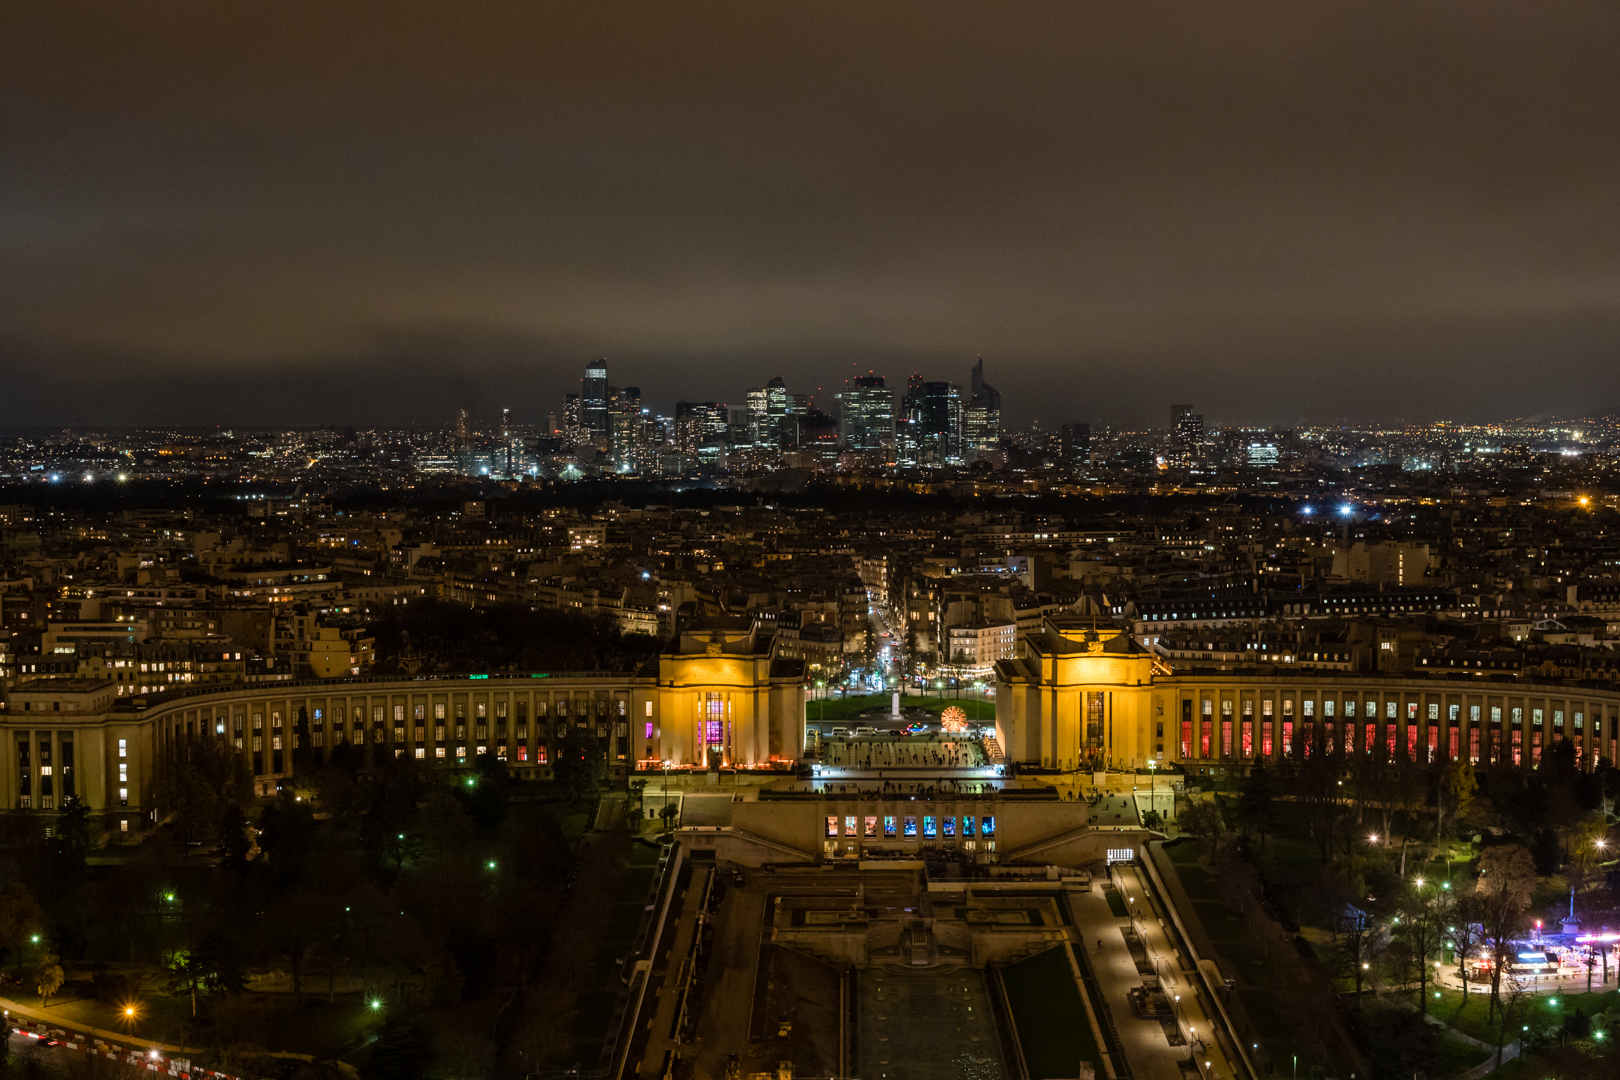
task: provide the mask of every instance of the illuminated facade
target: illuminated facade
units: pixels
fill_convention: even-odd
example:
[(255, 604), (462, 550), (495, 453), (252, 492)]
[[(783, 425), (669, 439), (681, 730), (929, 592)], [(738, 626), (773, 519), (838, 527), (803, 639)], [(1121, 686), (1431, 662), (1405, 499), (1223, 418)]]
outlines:
[(137, 832), (154, 819), (153, 792), (160, 763), (194, 739), (215, 738), (241, 752), (258, 794), (269, 794), (293, 782), (298, 763), (318, 764), (342, 753), (361, 766), (386, 757), (407, 757), (446, 766), (471, 766), (480, 754), (494, 755), (519, 777), (542, 778), (560, 754), (591, 747), (620, 769), (649, 761), (674, 765), (757, 765), (798, 759), (803, 746), (804, 664), (777, 656), (776, 638), (745, 620), (709, 620), (688, 632), (656, 665), (636, 672), (561, 672), (274, 683), (119, 699), (112, 679), (64, 679), (23, 683), (12, 691), (0, 721), (0, 796), (8, 808), (53, 811), (74, 794), (114, 832)]
[(1423, 677), (1328, 672), (1170, 674), (1164, 661), (1135, 642), (1123, 629), (1098, 616), (1048, 616), (1041, 630), (1022, 640), (1019, 657), (997, 663), (997, 736), (1009, 760), (1052, 767), (1141, 767), (1152, 761), (1181, 764), (1195, 773), (1328, 751), (1387, 759), (1403, 754), (1420, 763), (1446, 758), (1533, 768), (1558, 741), (1569, 740), (1581, 768), (1590, 769), (1598, 757), (1615, 758), (1620, 727), (1620, 691), (1463, 674)]

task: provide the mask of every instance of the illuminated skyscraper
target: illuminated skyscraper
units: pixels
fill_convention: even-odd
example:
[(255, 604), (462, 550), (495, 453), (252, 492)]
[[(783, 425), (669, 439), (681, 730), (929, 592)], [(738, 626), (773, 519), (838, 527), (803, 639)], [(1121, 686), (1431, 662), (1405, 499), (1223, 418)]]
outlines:
[(853, 387), (839, 394), (841, 438), (845, 449), (864, 454), (881, 454), (885, 460), (891, 457), (894, 444), (895, 412), (894, 392), (885, 387), (882, 376), (856, 377)]
[(917, 434), (919, 454), (919, 464), (925, 467), (945, 467), (963, 464), (962, 441), (963, 401), (960, 387), (952, 382), (923, 382)]
[(611, 449), (612, 431), (609, 408), (609, 395), (607, 361), (603, 359), (587, 365), (581, 391), (581, 420), (588, 440), (602, 450)]
[(609, 418), (611, 438), (611, 449), (615, 468), (621, 472), (635, 471), (636, 465), (636, 439), (637, 427), (641, 414), (639, 387), (610, 388), (609, 397)]
[(1175, 464), (1188, 465), (1200, 455), (1204, 431), (1203, 415), (1192, 412), (1193, 405), (1187, 404), (1174, 404), (1172, 408), (1172, 460)]
[(766, 448), (775, 444), (768, 441), (766, 435), (769, 425), (768, 392), (764, 387), (756, 387), (747, 391), (745, 397), (749, 445), (757, 449)]
[(696, 459), (700, 464), (716, 464), (726, 446), (729, 424), (729, 414), (725, 405), (712, 402), (682, 402), (677, 403), (675, 422), (675, 441), (680, 452)]
[(907, 390), (901, 399), (896, 417), (895, 432), (895, 457), (897, 465), (903, 467), (915, 467), (921, 464), (921, 425), (924, 382), (920, 374), (914, 373), (908, 379)]
[(584, 446), (589, 440), (588, 433), (584, 425), (580, 394), (570, 393), (565, 398), (564, 418), (562, 434), (571, 446)]
[(981, 356), (971, 370), (971, 396), (963, 409), (962, 456), (964, 461), (970, 463), (982, 455), (1000, 450), (1000, 425), (1001, 395), (995, 388), (984, 382), (983, 373), (984, 364)]
[(766, 388), (768, 429), (765, 445), (779, 451), (790, 448), (793, 443), (790, 418), (795, 410), (793, 395), (789, 393), (782, 378), (778, 375), (770, 380)]

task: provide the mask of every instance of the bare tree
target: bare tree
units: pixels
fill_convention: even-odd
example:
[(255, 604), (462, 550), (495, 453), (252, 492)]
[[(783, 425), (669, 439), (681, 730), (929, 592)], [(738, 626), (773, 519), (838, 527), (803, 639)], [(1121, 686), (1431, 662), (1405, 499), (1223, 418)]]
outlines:
[(1510, 1026), (1524, 1016), (1532, 999), (1527, 981), (1509, 970), (1500, 980), (1500, 1002), (1496, 1068), (1501, 1069), (1504, 1043)]
[(1458, 962), (1463, 989), (1463, 999), (1466, 1004), (1469, 987), (1468, 960), (1481, 948), (1485, 929), (1480, 921), (1483, 903), (1479, 895), (1464, 893), (1453, 897), (1449, 904), (1446, 941), (1450, 943)]
[(1498, 845), (1486, 849), (1480, 859), (1480, 876), (1476, 888), (1480, 906), (1478, 911), (1483, 931), (1483, 940), (1492, 962), (1490, 1015), (1494, 1016), (1500, 997), (1503, 973), (1516, 954), (1514, 940), (1521, 931), (1523, 914), (1529, 905), (1537, 880), (1534, 862), (1528, 850), (1518, 845)]
[(1409, 974), (1417, 983), (1420, 1014), (1427, 1016), (1428, 983), (1431, 974), (1430, 959), (1442, 948), (1446, 933), (1444, 905), (1432, 891), (1412, 885), (1400, 899), (1391, 933), (1404, 952)]

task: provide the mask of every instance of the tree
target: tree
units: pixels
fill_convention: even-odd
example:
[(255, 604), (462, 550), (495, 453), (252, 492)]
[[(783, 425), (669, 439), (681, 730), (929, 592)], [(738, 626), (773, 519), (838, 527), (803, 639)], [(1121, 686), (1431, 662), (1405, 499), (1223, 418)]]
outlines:
[(1473, 767), (1468, 761), (1460, 758), (1444, 761), (1439, 768), (1436, 789), (1436, 845), (1445, 845), (1445, 822), (1448, 817), (1454, 822), (1466, 814), (1478, 788), (1478, 784)]
[(1237, 808), (1239, 818), (1246, 826), (1254, 828), (1259, 836), (1263, 851), (1267, 832), (1270, 823), (1274, 796), (1271, 774), (1263, 758), (1257, 757), (1242, 787)]
[(312, 807), (284, 791), (280, 800), (264, 809), (259, 818), (259, 846), (265, 854), (278, 882), (284, 886), (298, 878), (312, 851), (315, 829)]
[(578, 733), (581, 729), (575, 727), (559, 747), (552, 771), (557, 783), (570, 803), (577, 803), (595, 792), (606, 777), (607, 766), (603, 753), (595, 744), (596, 740), (583, 738)]
[(1484, 904), (1478, 894), (1463, 893), (1453, 896), (1449, 904), (1447, 938), (1458, 961), (1463, 989), (1463, 1000), (1466, 1005), (1469, 985), (1468, 961), (1481, 945), (1484, 933), (1480, 920)]
[(13, 949), (13, 955), (18, 957), (18, 969), (20, 973), (21, 944), (38, 930), (43, 920), (43, 915), (37, 902), (24, 885), (14, 882), (0, 892), (0, 945)]
[(263, 923), (264, 943), (271, 954), (287, 962), (292, 981), (292, 990), (295, 996), (302, 992), (302, 975), (317, 942), (326, 936), (330, 930), (334, 912), (334, 903), (327, 897), (305, 889), (298, 889), (276, 902)]
[(228, 803), (223, 810), (216, 825), (216, 836), (222, 866), (235, 872), (240, 873), (246, 870), (253, 845), (249, 835), (249, 823), (240, 806), (234, 803)]
[(1523, 1018), (1533, 1000), (1528, 982), (1510, 970), (1501, 979), (1497, 1053), (1497, 1068), (1501, 1069), (1503, 1049), (1510, 1026)]
[(1414, 885), (1408, 888), (1398, 902), (1397, 913), (1392, 926), (1392, 934), (1401, 951), (1408, 981), (1417, 981), (1419, 1013), (1427, 1016), (1428, 981), (1431, 974), (1430, 959), (1442, 948), (1446, 927), (1441, 910), (1442, 905), (1429, 890)]
[(66, 978), (54, 945), (47, 939), (43, 939), (36, 951), (33, 968), (33, 980), (43, 1005), (48, 1007), (50, 997), (60, 989)]
[(1196, 837), (1204, 848), (1206, 856), (1213, 862), (1218, 861), (1223, 849), (1226, 829), (1224, 817), (1218, 804), (1213, 798), (1194, 801), (1180, 817), (1180, 824), (1183, 829)]
[(1494, 1016), (1499, 1003), (1503, 973), (1515, 957), (1517, 951), (1514, 941), (1520, 931), (1523, 913), (1529, 905), (1536, 886), (1535, 866), (1529, 851), (1519, 845), (1495, 845), (1486, 849), (1480, 858), (1480, 875), (1476, 887), (1484, 944), (1491, 958), (1492, 981), (1489, 1015)]

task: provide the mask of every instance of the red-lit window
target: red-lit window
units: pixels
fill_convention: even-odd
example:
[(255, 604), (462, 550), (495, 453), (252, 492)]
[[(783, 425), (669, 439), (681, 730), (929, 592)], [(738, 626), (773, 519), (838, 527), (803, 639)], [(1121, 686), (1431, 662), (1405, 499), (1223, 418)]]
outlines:
[(1231, 719), (1223, 719), (1221, 723), (1221, 757), (1229, 760), (1232, 756), (1233, 725)]
[(1273, 755), (1273, 732), (1269, 724), (1262, 727), (1261, 742), (1261, 752), (1263, 757), (1270, 759)]
[(1181, 758), (1187, 758), (1191, 756), (1192, 734), (1192, 724), (1190, 720), (1184, 720), (1181, 726), (1182, 730), (1181, 739)]
[(1283, 756), (1291, 756), (1293, 749), (1293, 722), (1289, 720), (1284, 720), (1282, 726), (1282, 752)]
[(1454, 727), (1448, 731), (1448, 752), (1450, 759), (1455, 760), (1458, 756), (1459, 750), (1460, 732)]
[(1511, 744), (1512, 762), (1514, 766), (1520, 766), (1522, 763), (1522, 732), (1516, 728), (1511, 731)]
[(1252, 721), (1245, 719), (1241, 725), (1241, 755), (1245, 760), (1253, 757), (1253, 726)]

